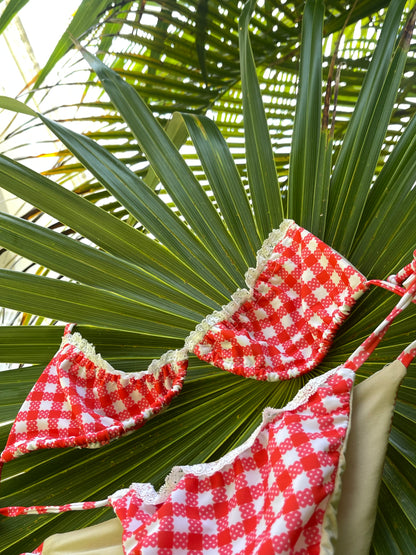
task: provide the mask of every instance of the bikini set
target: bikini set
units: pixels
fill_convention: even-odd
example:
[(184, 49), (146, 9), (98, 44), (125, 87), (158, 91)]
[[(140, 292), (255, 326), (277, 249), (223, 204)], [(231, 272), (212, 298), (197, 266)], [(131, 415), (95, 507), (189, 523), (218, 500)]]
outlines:
[[(244, 377), (272, 381), (291, 379), (310, 371), (323, 359), (339, 326), (346, 318), (357, 299), (373, 284), (400, 295), (399, 302), (388, 316), (342, 365), (309, 381), (283, 409), (266, 408), (260, 425), (244, 443), (215, 462), (195, 465), (174, 467), (158, 492), (148, 483), (134, 483), (103, 500), (74, 503), (57, 506), (8, 507), (0, 509), (0, 514), (7, 516), (61, 512), (111, 506), (122, 525), (122, 548), (124, 554), (195, 555), (271, 554), (278, 553), (319, 554), (336, 485), (341, 480), (342, 460), (349, 428), (351, 396), (355, 373), (379, 343), (393, 320), (413, 301), (416, 294), (416, 259), (387, 281), (367, 279), (337, 252), (291, 220), (285, 220), (278, 230), (272, 232), (257, 255), (257, 266), (246, 273), (247, 289), (237, 291), (228, 305), (204, 319), (188, 337), (182, 349), (168, 352), (143, 372), (127, 373), (113, 369), (71, 325), (66, 326), (61, 346), (32, 389), (17, 416), (0, 459), (0, 465), (36, 449), (59, 447), (98, 447), (141, 426), (164, 407), (180, 392), (186, 373), (190, 353), (217, 367)], [(412, 342), (397, 358), (406, 369), (416, 354), (416, 342)], [(43, 553), (41, 546), (32, 553)]]

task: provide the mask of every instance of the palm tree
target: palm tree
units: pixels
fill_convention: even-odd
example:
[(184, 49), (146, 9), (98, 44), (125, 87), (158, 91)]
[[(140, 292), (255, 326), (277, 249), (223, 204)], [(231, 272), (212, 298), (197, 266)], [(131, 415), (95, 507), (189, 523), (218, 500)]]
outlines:
[[(164, 122), (174, 111), (209, 114), (214, 119), (234, 156), (242, 178), (246, 180), (243, 152), (242, 98), (238, 42), (238, 17), (241, 8), (236, 0), (225, 3), (212, 0), (186, 3), (166, 2), (139, 3), (125, 0), (115, 3), (105, 0), (92, 3), (84, 0), (37, 80), (31, 93), (45, 109), (50, 109), (54, 101), (42, 102), (44, 95), (48, 101), (50, 87), (45, 86), (52, 68), (73, 44), (73, 37), (85, 38), (82, 42), (140, 92), (154, 113)], [(252, 27), (252, 46), (261, 88), (268, 122), (280, 187), (286, 186), (289, 149), (294, 117), (303, 1), (290, 2), (258, 2)], [(385, 16), (386, 0), (356, 0), (353, 6), (330, 0), (326, 2), (323, 31), (324, 42), (323, 71), (324, 81), (335, 79), (332, 63), (333, 53), (337, 47), (342, 86), (338, 95), (334, 147), (336, 153), (355, 104)], [(98, 79), (85, 80), (85, 66), (73, 52), (66, 66), (60, 68), (60, 74), (67, 72), (68, 76), (52, 88), (56, 98), (60, 98), (59, 87), (70, 84), (74, 100), (79, 95), (78, 111), (74, 113), (73, 105), (66, 110), (61, 106), (52, 116), (60, 121), (70, 120), (72, 125), (77, 121), (80, 130), (104, 146), (142, 176), (147, 172), (146, 159), (128, 127), (104, 94)], [(403, 123), (414, 114), (414, 103), (408, 100), (415, 94), (414, 57), (409, 55), (391, 116), (389, 130), (382, 147), (380, 161), (385, 158), (403, 130)], [(79, 176), (85, 168), (67, 151), (60, 150), (56, 155), (56, 165), (47, 167), (46, 174), (63, 183), (74, 175)], [(76, 191), (94, 202), (98, 198), (104, 207), (106, 192), (94, 178), (86, 179), (84, 175)], [(178, 117), (169, 126), (167, 131), (178, 146), (187, 139), (187, 133), (184, 125)], [(21, 6), (21, 0), (12, 0), (0, 20), (0, 31)], [(127, 212), (112, 198), (107, 209), (121, 217)], [(151, 186), (158, 184), (151, 171), (146, 180)], [(3, 152), (13, 147), (12, 141), (6, 141)], [(196, 164), (195, 155), (183, 155)], [(375, 170), (376, 175), (381, 170), (381, 164)], [(11, 152), (14, 157), (21, 153)]]
[[(169, 203), (140, 179), (141, 170), (134, 171), (89, 137), (80, 135), (15, 101), (3, 99), (2, 105), (40, 118), (124, 211), (120, 218), (3, 155), (0, 160), (1, 185), (74, 231), (71, 237), (11, 216), (1, 215), (2, 245), (55, 272), (59, 279), (3, 270), (1, 276), (0, 303), (7, 307), (61, 321), (77, 321), (80, 330), (117, 369), (140, 371), (166, 350), (181, 346), (185, 337), (204, 316), (227, 302), (232, 291), (244, 285), (244, 271), (255, 263), (255, 253), (268, 233), (288, 215), (333, 246), (369, 277), (388, 276), (409, 261), (415, 242), (415, 117), (404, 123), (400, 105), (409, 94), (401, 75), (409, 70), (408, 53), (416, 10), (406, 10), (404, 1), (393, 2), (385, 15), (383, 28), (367, 71), (350, 87), (362, 86), (351, 117), (333, 132), (324, 116), (329, 103), (322, 98), (322, 45), (324, 10), (322, 1), (310, 0), (304, 10), (298, 87), (289, 158), (274, 155), (254, 62), (258, 34), (267, 30), (259, 12), (250, 24), (254, 1), (247, 3), (240, 18), (240, 61), (246, 160), (239, 173), (226, 140), (242, 128), (239, 121), (219, 127), (199, 112), (216, 105), (211, 100), (179, 120), (190, 136), (200, 162), (192, 172), (145, 103), (130, 84), (86, 51), (84, 56), (100, 80), (111, 101), (160, 182), (162, 191), (169, 194)], [(168, 409), (137, 432), (97, 451), (60, 450), (34, 453), (6, 466), (1, 487), (1, 504), (58, 503), (81, 499), (100, 499), (133, 481), (151, 481), (158, 487), (172, 465), (216, 459), (244, 440), (258, 424), (264, 406), (283, 406), (310, 376), (276, 384), (247, 381), (192, 360), (184, 390)], [(388, 454), (373, 545), (374, 552), (409, 553), (416, 539), (412, 477), (415, 450), (413, 436), (415, 392), (411, 371), (400, 391)], [(1, 327), (0, 360), (31, 365), (1, 374), (2, 422), (9, 423), (58, 344), (63, 326)], [(311, 376), (340, 364), (386, 314), (393, 298), (374, 290), (366, 296), (344, 326), (324, 362)], [(1, 521), (4, 554), (31, 549), (52, 533), (106, 520), (107, 511), (33, 518), (23, 533), (18, 520)], [(360, 379), (390, 360), (411, 340), (416, 320), (412, 309), (393, 326), (382, 346), (359, 374)], [(386, 138), (393, 116), (405, 129), (396, 145)], [(224, 108), (239, 80), (239, 72), (221, 98)], [(0, 442), (5, 443), (10, 425), (2, 425)], [(408, 21), (399, 34), (404, 14)], [(253, 34), (253, 49), (249, 39), (249, 27)], [(338, 97), (345, 93), (341, 82)], [(148, 96), (154, 112), (159, 110)]]

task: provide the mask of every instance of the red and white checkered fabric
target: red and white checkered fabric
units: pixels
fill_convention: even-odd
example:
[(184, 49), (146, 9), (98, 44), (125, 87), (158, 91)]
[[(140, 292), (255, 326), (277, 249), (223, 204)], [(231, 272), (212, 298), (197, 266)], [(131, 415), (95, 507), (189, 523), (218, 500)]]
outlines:
[[(375, 285), (380, 286), (403, 297), (408, 291), (413, 277), (416, 273), (416, 249), (413, 254), (414, 257), (411, 263), (408, 264), (403, 268), (396, 274), (388, 276), (387, 281), (374, 279), (367, 282), (368, 285)], [(416, 303), (416, 298), (412, 302)]]
[[(248, 271), (247, 280), (250, 290), (240, 290), (234, 296), (234, 300), (220, 312), (208, 316), (189, 337), (181, 351), (168, 352), (160, 361), (155, 361), (146, 372), (131, 374), (116, 371), (95, 353), (93, 347), (78, 334), (70, 334), (73, 325), (68, 326), (60, 349), (38, 380), (18, 414), (5, 449), (0, 457), (0, 465), (23, 453), (46, 447), (96, 447), (141, 426), (147, 418), (156, 413), (180, 391), (187, 367), (187, 351), (193, 351), (202, 359), (222, 368), (244, 376), (270, 380), (287, 379), (303, 373), (316, 366), (325, 354), (336, 330), (346, 317), (352, 305), (370, 283), (346, 260), (323, 242), (290, 220), (285, 220), (279, 229), (273, 232), (259, 251), (257, 267)], [(401, 271), (399, 283), (414, 270), (414, 262)], [(403, 294), (401, 286), (388, 284)], [(386, 282), (376, 282), (385, 287)]]
[(9, 436), (7, 444), (0, 458), (1, 463), (9, 461), (24, 453), (43, 448), (60, 447), (96, 447), (143, 425), (146, 420), (161, 410), (181, 389), (187, 366), (187, 360), (185, 351), (170, 352), (158, 361), (154, 361), (146, 372), (128, 373), (115, 370), (96, 353), (91, 345), (76, 333), (64, 336), (61, 347), (39, 378), (19, 411)]
[[(57, 446), (96, 446), (142, 425), (145, 419), (156, 412), (180, 390), (187, 365), (187, 354), (191, 346), (200, 357), (234, 372), (262, 379), (283, 379), (302, 373), (317, 364), (327, 350), (330, 339), (356, 299), (370, 283), (345, 260), (319, 240), (292, 222), (285, 222), (276, 242), (276, 234), (260, 253), (260, 262), (248, 279), (251, 291), (239, 292), (233, 302), (220, 313), (212, 315), (189, 337), (183, 350), (168, 354), (144, 372), (137, 374), (118, 373), (93, 352), (93, 348), (77, 334), (64, 336), (62, 346), (33, 389), (18, 416), (0, 462), (6, 461), (34, 449)], [(391, 313), (350, 357), (344, 365), (309, 382), (284, 409), (266, 409), (262, 423), (247, 442), (216, 462), (174, 469), (158, 494), (150, 484), (133, 484), (104, 500), (73, 503), (60, 506), (7, 507), (0, 510), (0, 514), (8, 516), (62, 512), (112, 506), (123, 525), (123, 548), (126, 555), (266, 554), (279, 553), (306, 555), (319, 553), (326, 516), (325, 512), (335, 487), (341, 451), (347, 430), (354, 373), (379, 343), (391, 323), (416, 296), (416, 269), (413, 262), (401, 272), (398, 281), (391, 280), (387, 287), (404, 296)], [(416, 341), (398, 357), (407, 366), (416, 354)], [(34, 553), (42, 553), (41, 545)]]
[(399, 361), (407, 368), (416, 356), (416, 340), (415, 340), (404, 350), (398, 358)]
[[(389, 315), (350, 357), (345, 364), (308, 382), (284, 409), (266, 409), (260, 426), (245, 443), (216, 462), (174, 468), (158, 494), (151, 484), (132, 484), (127, 490), (120, 490), (106, 500), (54, 506), (8, 507), (0, 510), (0, 514), (11, 516), (85, 509), (112, 506), (123, 526), (123, 549), (126, 555), (189, 555), (280, 554), (317, 555), (320, 551), (324, 527), (333, 525), (326, 521), (326, 510), (333, 494), (337, 477), (341, 452), (346, 436), (350, 412), (350, 396), (356, 370), (375, 348), (392, 322), (412, 301), (416, 294), (416, 276), (413, 276), (407, 292)], [(403, 363), (407, 364), (416, 353), (415, 342), (404, 351)]]
[(353, 304), (368, 286), (365, 277), (337, 252), (291, 220), (285, 220), (278, 231), (273, 232), (259, 254), (257, 269), (247, 274), (247, 282), (251, 290), (243, 290), (234, 295), (234, 301), (217, 313), (207, 318), (188, 339), (187, 346), (201, 359), (221, 368), (242, 376), (271, 381), (289, 379), (305, 373), (317, 365), (327, 352), (335, 332), (347, 316)]
[(49, 507), (17, 507), (0, 510), (2, 514), (14, 515), (77, 510), (107, 505), (112, 506), (123, 526), (123, 549), (126, 555), (197, 555), (270, 554), (274, 553), (309, 554), (319, 553), (325, 511), (334, 488), (341, 448), (346, 435), (350, 406), (350, 391), (353, 383), (354, 371), (342, 367), (310, 381), (285, 409), (266, 409), (260, 426), (244, 444), (214, 463), (174, 468), (158, 494), (151, 484), (133, 484), (127, 489), (119, 491), (105, 501)]
[(352, 371), (342, 368), (334, 372), (309, 383), (291, 404), (293, 408), (278, 410), (266, 409), (263, 424), (245, 445), (215, 463), (173, 469), (174, 486), (167, 484), (165, 493), (149, 495), (149, 484), (135, 484), (111, 497), (111, 503), (123, 526), (123, 547), (126, 555), (176, 555), (291, 554), (319, 554), (325, 510), (334, 488), (341, 448), (346, 435), (350, 404), (350, 392), (354, 375)]
[(39, 547), (32, 552), (29, 553), (29, 552), (22, 553), (21, 555), (42, 555), (43, 551), (43, 545), (45, 544), (41, 544)]

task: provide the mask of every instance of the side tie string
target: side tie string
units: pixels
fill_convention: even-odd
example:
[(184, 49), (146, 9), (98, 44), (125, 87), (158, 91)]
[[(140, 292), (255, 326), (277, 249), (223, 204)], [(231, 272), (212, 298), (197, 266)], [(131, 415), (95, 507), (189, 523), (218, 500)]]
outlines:
[[(412, 261), (403, 268), (396, 274), (391, 275), (385, 280), (374, 279), (366, 281), (366, 285), (375, 285), (383, 288), (401, 296), (404, 296), (409, 288), (412, 278), (416, 273), (416, 249), (413, 254), (414, 257)], [(416, 298), (412, 302), (416, 303)]]
[[(356, 371), (369, 357), (383, 338), (391, 324), (399, 314), (401, 314), (405, 308), (415, 301), (416, 291), (416, 274), (415, 272), (410, 281), (405, 293), (390, 313), (379, 325), (372, 333), (352, 354), (348, 359), (344, 366), (354, 371)], [(407, 360), (408, 356), (403, 355), (403, 359)], [(412, 352), (413, 347), (409, 352)]]

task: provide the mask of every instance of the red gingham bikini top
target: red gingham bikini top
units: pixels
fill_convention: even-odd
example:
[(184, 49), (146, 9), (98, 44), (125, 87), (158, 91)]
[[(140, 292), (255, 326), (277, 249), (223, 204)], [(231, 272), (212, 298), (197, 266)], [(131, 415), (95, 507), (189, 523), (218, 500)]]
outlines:
[[(125, 555), (225, 554), (230, 555), (308, 554), (315, 555), (320, 552), (325, 527), (334, 527), (333, 518), (327, 510), (329, 504), (336, 501), (335, 486), (340, 477), (339, 467), (346, 439), (350, 414), (350, 397), (356, 371), (380, 342), (391, 323), (416, 296), (416, 274), (413, 268), (407, 292), (388, 316), (349, 358), (344, 364), (308, 382), (288, 405), (281, 409), (265, 408), (262, 423), (245, 443), (215, 462), (174, 468), (160, 491), (156, 492), (151, 484), (134, 484), (101, 501), (78, 503), (56, 506), (10, 507), (0, 510), (6, 516), (63, 512), (111, 506), (122, 524), (122, 545)], [(416, 354), (416, 340), (397, 359), (406, 367)], [(39, 554), (44, 550), (41, 545), (34, 553)]]
[(354, 303), (370, 284), (379, 285), (401, 295), (407, 291), (401, 284), (415, 271), (415, 260), (387, 282), (375, 280), (369, 281), (337, 252), (291, 220), (285, 220), (278, 230), (273, 231), (258, 253), (257, 266), (246, 273), (247, 289), (237, 291), (228, 305), (205, 318), (188, 337), (182, 350), (168, 352), (150, 365), (147, 371), (135, 373), (117, 371), (97, 354), (92, 346), (78, 333), (72, 333), (73, 324), (66, 327), (61, 346), (32, 389), (16, 417), (5, 448), (0, 457), (0, 466), (20, 455), (37, 449), (55, 447), (97, 447), (142, 426), (149, 417), (158, 413), (181, 389), (188, 365), (188, 354), (193, 353), (203, 360), (223, 369), (245, 377), (274, 381), (294, 378), (314, 368), (326, 354), (336, 330), (345, 319)]

